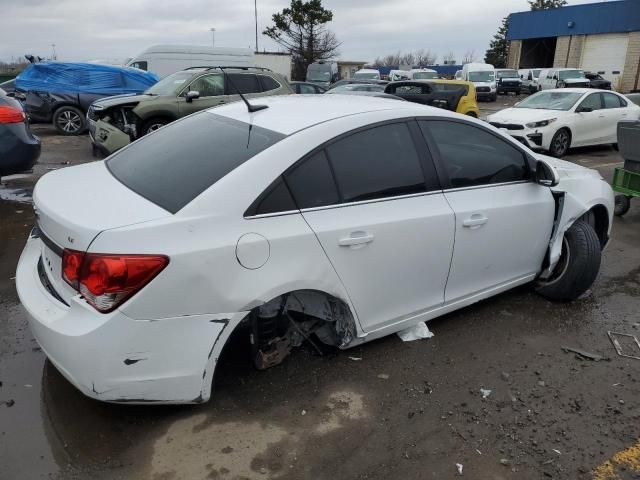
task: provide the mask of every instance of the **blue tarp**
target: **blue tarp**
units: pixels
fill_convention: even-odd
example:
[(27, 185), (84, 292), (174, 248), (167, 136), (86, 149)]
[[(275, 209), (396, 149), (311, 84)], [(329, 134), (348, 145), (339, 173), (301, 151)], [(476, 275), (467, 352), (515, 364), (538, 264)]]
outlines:
[(100, 64), (82, 63), (48, 62), (30, 64), (16, 79), (16, 89), (23, 91), (63, 92), (82, 93), (91, 93), (109, 95), (114, 95), (128, 93), (141, 93), (158, 81), (159, 77), (152, 73), (129, 67), (120, 67)]

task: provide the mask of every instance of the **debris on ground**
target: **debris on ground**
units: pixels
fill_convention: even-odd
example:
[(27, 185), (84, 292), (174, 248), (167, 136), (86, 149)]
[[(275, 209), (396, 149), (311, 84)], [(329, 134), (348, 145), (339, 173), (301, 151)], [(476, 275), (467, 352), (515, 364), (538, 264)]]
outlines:
[(456, 463), (456, 466), (458, 475), (462, 475), (463, 471), (463, 465), (459, 463)]
[(505, 466), (509, 466), (510, 464), (509, 460), (504, 458), (502, 458), (501, 460), (500, 458), (500, 463)]
[(485, 399), (492, 393), (492, 390), (488, 389), (481, 388), (480, 391), (482, 395), (482, 398)]
[(596, 361), (606, 360), (606, 357), (598, 354), (591, 353), (581, 349), (566, 346), (562, 346), (561, 349), (566, 353), (574, 353), (580, 357), (589, 360)]
[[(640, 360), (640, 342), (637, 337), (630, 334), (608, 331), (607, 333), (618, 355), (622, 357), (636, 359)], [(627, 345), (625, 345), (629, 351), (626, 353), (620, 342), (626, 340)]]
[(396, 333), (404, 342), (408, 342), (421, 339), (425, 339), (432, 338), (434, 335), (428, 328), (425, 322), (420, 322), (413, 326)]
[(382, 374), (378, 374), (377, 377), (381, 379), (389, 379), (389, 375), (384, 373), (380, 373)]
[(360, 361), (363, 359), (360, 357), (353, 357), (352, 356), (348, 357), (350, 360), (355, 361)]

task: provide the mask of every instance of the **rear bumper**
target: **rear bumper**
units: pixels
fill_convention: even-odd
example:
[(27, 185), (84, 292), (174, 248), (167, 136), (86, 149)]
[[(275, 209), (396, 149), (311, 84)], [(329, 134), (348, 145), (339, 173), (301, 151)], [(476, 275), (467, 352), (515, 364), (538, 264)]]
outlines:
[(19, 297), (27, 312), (31, 331), (48, 358), (65, 377), (85, 395), (101, 401), (136, 403), (199, 403), (209, 399), (216, 358), (233, 327), (246, 313), (223, 315), (198, 315), (156, 320), (134, 320), (116, 310), (108, 314), (99, 314), (78, 295), (70, 299), (68, 306), (55, 298), (45, 287), (40, 279), (37, 268), (41, 252), (39, 239), (30, 237), (20, 258), (16, 275), (16, 286)]
[(31, 169), (37, 161), (41, 152), (41, 143), (39, 138), (31, 133), (25, 124), (9, 124), (0, 126), (0, 162), (0, 175), (8, 175)]

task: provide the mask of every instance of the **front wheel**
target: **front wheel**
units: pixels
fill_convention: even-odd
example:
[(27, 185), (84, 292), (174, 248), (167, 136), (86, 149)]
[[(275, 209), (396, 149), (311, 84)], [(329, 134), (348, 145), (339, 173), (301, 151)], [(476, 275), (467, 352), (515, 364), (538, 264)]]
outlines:
[(556, 132), (551, 141), (549, 152), (552, 157), (560, 158), (566, 154), (569, 149), (571, 141), (571, 137), (569, 131), (565, 129), (561, 129)]
[(86, 121), (85, 116), (81, 110), (75, 107), (69, 106), (63, 106), (56, 110), (53, 116), (53, 125), (60, 134), (65, 135), (79, 135), (86, 129)]
[(157, 130), (170, 123), (170, 120), (165, 118), (152, 118), (144, 124), (142, 131), (143, 135), (150, 133)]
[(601, 248), (598, 236), (590, 224), (582, 220), (577, 220), (566, 232), (563, 240), (561, 256), (551, 276), (547, 279), (539, 280), (536, 287), (538, 293), (550, 300), (565, 301), (575, 300), (590, 288), (598, 274), (601, 261)]
[(615, 201), (614, 214), (620, 217), (624, 215), (629, 211), (630, 207), (630, 197), (620, 194), (615, 196)]

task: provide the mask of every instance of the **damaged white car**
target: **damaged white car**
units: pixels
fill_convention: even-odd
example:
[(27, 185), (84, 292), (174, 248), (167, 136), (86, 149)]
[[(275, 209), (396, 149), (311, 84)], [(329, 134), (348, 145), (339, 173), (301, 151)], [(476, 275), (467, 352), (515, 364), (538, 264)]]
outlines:
[(241, 324), (250, 326), (253, 360), (259, 369), (279, 364), (293, 348), (308, 340), (345, 349), (405, 329), (530, 281), (548, 299), (575, 300), (591, 286), (600, 268), (601, 251), (609, 240), (614, 202), (610, 187), (597, 172), (534, 153), (486, 123), (443, 110), (395, 100), (337, 96), (265, 97), (249, 108), (240, 102), (191, 115), (135, 142), (104, 161), (54, 171), (41, 178), (33, 194), (38, 220), (19, 262), (16, 281), (19, 296), (28, 313), (32, 331), (47, 356), (69, 381), (90, 397), (109, 402), (199, 403), (210, 399), (216, 363), (229, 336)]

